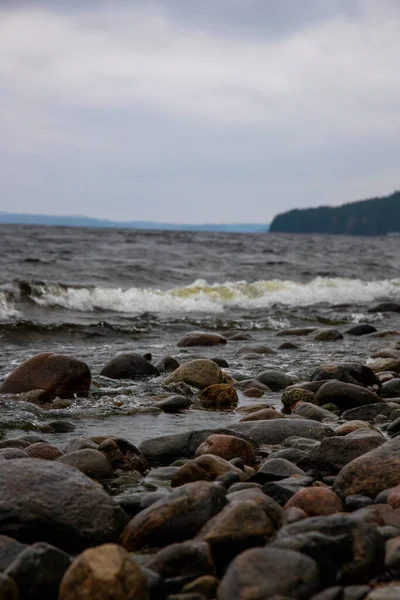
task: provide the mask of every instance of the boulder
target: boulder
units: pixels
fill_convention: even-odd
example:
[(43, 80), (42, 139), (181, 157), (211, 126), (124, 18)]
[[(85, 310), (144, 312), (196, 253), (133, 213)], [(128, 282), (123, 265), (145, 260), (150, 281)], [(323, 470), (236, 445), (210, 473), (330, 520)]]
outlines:
[(101, 372), (101, 375), (113, 379), (121, 379), (134, 380), (159, 375), (158, 369), (154, 366), (145, 358), (141, 355), (136, 353), (123, 353), (116, 356), (104, 366)]
[(226, 338), (219, 334), (210, 332), (194, 331), (186, 334), (180, 339), (177, 345), (180, 347), (201, 346), (213, 346), (219, 344), (226, 344), (227, 342)]
[(56, 447), (51, 444), (44, 442), (37, 442), (27, 447), (25, 451), (27, 455), (33, 458), (36, 458), (53, 461), (62, 456), (62, 452)]
[[(399, 375), (400, 375), (400, 358), (378, 358), (369, 362), (369, 366), (372, 371), (376, 373), (387, 371), (392, 371)], [(0, 390), (1, 392), (1, 387)]]
[(87, 396), (91, 385), (91, 375), (89, 367), (83, 362), (72, 357), (65, 355), (50, 353), (41, 353), (25, 361), (10, 374), (0, 386), (0, 394), (17, 394), (39, 389), (44, 391), (40, 398), (41, 403), (56, 398), (69, 398), (75, 396)]
[(57, 461), (72, 466), (91, 478), (100, 480), (105, 479), (109, 479), (113, 476), (113, 471), (109, 461), (102, 453), (97, 450), (89, 449), (82, 449), (63, 455), (57, 459)]
[(7, 600), (21, 600), (21, 596), (20, 596), (18, 588), (15, 582), (7, 575), (3, 573), (0, 573), (0, 598)]
[(379, 585), (379, 586), (374, 588), (367, 596), (365, 596), (363, 600), (398, 600), (400, 597), (400, 585), (397, 581), (392, 583)]
[(180, 364), (174, 357), (167, 355), (158, 360), (154, 365), (157, 370), (161, 373), (171, 372), (179, 368)]
[(382, 302), (370, 308), (369, 308), (367, 312), (371, 313), (382, 312), (396, 312), (400, 313), (400, 303), (396, 302), (388, 301), (386, 302)]
[(234, 405), (238, 403), (238, 398), (236, 390), (230, 384), (219, 383), (221, 384), (215, 384), (207, 387), (200, 393), (199, 399), (202, 405), (207, 408), (222, 408)]
[(345, 334), (356, 336), (361, 336), (373, 333), (377, 331), (377, 330), (374, 326), (369, 323), (360, 323), (358, 324), (353, 326), (346, 330)]
[(0, 534), (10, 535), (23, 542), (46, 541), (68, 551), (78, 551), (85, 547), (116, 539), (124, 526), (126, 518), (124, 513), (113, 500), (102, 488), (76, 469), (63, 463), (29, 458), (0, 462)]
[(111, 465), (113, 470), (131, 471), (135, 470), (144, 475), (148, 471), (149, 467), (146, 457), (143, 454), (136, 446), (123, 438), (103, 436), (105, 437), (95, 438), (93, 439), (98, 441), (97, 450), (105, 456)]
[(275, 351), (268, 347), (269, 346), (261, 345), (257, 345), (251, 344), (253, 345), (249, 345), (243, 346), (237, 350), (237, 355), (241, 355), (250, 353), (264, 355), (268, 355), (275, 354)]
[(310, 333), (308, 337), (316, 341), (336, 341), (344, 338), (343, 336), (338, 330), (330, 328), (319, 328), (314, 331)]
[(282, 371), (275, 369), (269, 369), (264, 371), (257, 376), (258, 381), (269, 387), (273, 391), (278, 391), (284, 389), (289, 386), (293, 384), (293, 379), (288, 375)]
[(130, 551), (139, 550), (146, 546), (155, 547), (163, 547), (169, 544), (186, 540), (191, 538), (203, 527), (206, 522), (223, 508), (227, 502), (223, 488), (210, 482), (198, 481), (180, 487), (136, 515), (127, 525), (122, 535), (121, 540), (122, 545)]
[(395, 378), (385, 382), (382, 384), (381, 395), (384, 398), (393, 398), (400, 397), (400, 378)]
[(112, 544), (105, 544), (97, 547), (88, 549), (76, 558), (65, 574), (61, 582), (58, 600), (150, 600), (146, 580), (135, 558), (118, 545)]
[(167, 413), (177, 413), (182, 411), (191, 407), (193, 403), (190, 399), (182, 395), (177, 394), (168, 397), (162, 400), (156, 401), (153, 406), (158, 408)]
[(344, 498), (349, 495), (362, 494), (374, 499), (378, 493), (384, 490), (400, 484), (400, 437), (395, 438), (364, 454), (353, 460), (345, 466), (343, 468), (335, 479), (334, 487), (334, 491)]
[(373, 422), (377, 415), (383, 415), (389, 417), (393, 410), (391, 406), (383, 402), (357, 407), (347, 410), (341, 415), (343, 419), (351, 421), (354, 420), (361, 420), (365, 422)]
[(245, 465), (254, 466), (255, 462), (255, 452), (253, 446), (245, 440), (231, 435), (217, 434), (213, 434), (206, 439), (197, 449), (195, 455), (196, 457), (205, 454), (210, 454), (218, 456), (228, 461), (237, 457), (241, 458)]
[(203, 454), (181, 466), (177, 472), (172, 476), (171, 483), (171, 487), (177, 487), (195, 481), (213, 481), (219, 477), (228, 473), (233, 472), (237, 474), (242, 481), (246, 479), (244, 471), (233, 466), (230, 462), (212, 454)]
[(183, 382), (189, 385), (202, 389), (212, 385), (222, 383), (223, 375), (221, 370), (213, 361), (206, 359), (194, 359), (181, 366), (173, 372), (164, 380), (164, 384), (168, 384), (178, 382)]
[(296, 436), (320, 440), (326, 437), (333, 436), (335, 432), (328, 426), (318, 422), (305, 419), (293, 419), (287, 418), (285, 419), (277, 419), (265, 421), (246, 422), (242, 422), (230, 425), (230, 429), (236, 432), (244, 433), (249, 436), (258, 444), (280, 444), (287, 438), (291, 436)]
[(290, 598), (294, 595), (300, 600), (308, 598), (319, 588), (319, 573), (317, 565), (314, 560), (299, 552), (277, 548), (267, 547), (265, 548), (253, 548), (239, 554), (231, 563), (222, 579), (217, 596), (217, 600), (251, 600), (284, 597)]
[(197, 540), (189, 540), (184, 542), (171, 544), (150, 557), (146, 563), (146, 567), (157, 573), (165, 579), (180, 577), (186, 577), (193, 579), (205, 575), (215, 575), (215, 570), (209, 545), (203, 541)]
[(308, 487), (297, 491), (288, 501), (285, 506), (285, 509), (292, 507), (296, 507), (302, 509), (308, 517), (328, 515), (343, 511), (343, 505), (341, 500), (330, 488), (324, 487)]
[(284, 419), (285, 415), (282, 414), (273, 408), (263, 408), (265, 409), (255, 410), (251, 412), (240, 420), (240, 422), (257, 421), (263, 420)]
[(321, 406), (331, 403), (336, 405), (340, 410), (345, 410), (369, 404), (375, 404), (381, 401), (380, 397), (373, 392), (361, 386), (339, 381), (331, 380), (322, 385), (315, 395), (315, 402), (320, 406)]
[(309, 390), (301, 388), (292, 387), (284, 391), (281, 397), (281, 401), (283, 405), (286, 409), (290, 409), (299, 402), (315, 403), (315, 393)]
[(279, 336), (287, 336), (291, 335), (296, 336), (307, 336), (318, 329), (317, 327), (298, 327), (294, 328), (285, 329), (278, 331), (276, 335)]
[(312, 374), (310, 380), (311, 382), (332, 379), (365, 387), (377, 385), (376, 386), (380, 387), (380, 382), (371, 368), (360, 363), (346, 362), (341, 363), (333, 363), (323, 364), (316, 368)]
[(257, 472), (250, 480), (264, 484), (270, 481), (277, 481), (294, 475), (298, 476), (299, 475), (303, 476), (307, 474), (301, 469), (291, 462), (283, 458), (268, 458), (261, 463)]
[(333, 413), (321, 407), (311, 403), (307, 402), (302, 402), (296, 405), (292, 411), (293, 415), (298, 415), (308, 419), (319, 421), (323, 421), (324, 419), (328, 419), (333, 420), (337, 418)]

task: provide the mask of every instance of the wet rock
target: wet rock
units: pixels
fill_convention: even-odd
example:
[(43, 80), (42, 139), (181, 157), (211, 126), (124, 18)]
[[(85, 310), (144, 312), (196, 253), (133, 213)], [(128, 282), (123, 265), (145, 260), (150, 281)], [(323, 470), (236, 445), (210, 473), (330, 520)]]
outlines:
[(27, 545), (19, 542), (13, 538), (5, 535), (0, 535), (0, 572), (5, 571), (8, 567), (17, 557), (21, 552), (27, 548)]
[(375, 393), (361, 386), (334, 380), (332, 381), (327, 381), (317, 392), (315, 398), (316, 403), (320, 406), (330, 403), (334, 404), (342, 410), (346, 410), (360, 406), (377, 403), (381, 400)]
[(271, 391), (270, 388), (259, 381), (255, 379), (247, 379), (240, 381), (237, 385), (237, 386), (240, 390), (245, 391), (252, 388), (256, 388), (263, 392)]
[(90, 388), (91, 380), (90, 368), (83, 362), (72, 357), (65, 355), (50, 353), (41, 353), (25, 361), (10, 374), (0, 386), (0, 393), (4, 394), (28, 392), (32, 390), (43, 390), (46, 394), (39, 399), (46, 402), (56, 397), (63, 398), (78, 396), (87, 396)]
[(387, 404), (383, 402), (380, 402), (375, 404), (371, 404), (354, 408), (347, 410), (342, 414), (342, 418), (349, 421), (356, 420), (361, 420), (367, 422), (373, 422), (377, 415), (383, 415), (389, 417), (393, 409)]
[(247, 396), (245, 397), (255, 398), (259, 398), (263, 396), (264, 394), (264, 392), (258, 388), (254, 387), (255, 388), (249, 388), (244, 391), (243, 390), (243, 395)]
[(267, 386), (273, 391), (278, 391), (284, 389), (294, 383), (291, 377), (285, 373), (276, 369), (268, 369), (259, 374), (257, 378), (260, 382)]
[(356, 336), (361, 336), (373, 333), (377, 331), (377, 330), (374, 326), (369, 323), (360, 323), (358, 324), (353, 326), (346, 330), (345, 334)]
[(209, 575), (213, 576), (215, 573), (214, 563), (212, 558), (209, 545), (203, 541), (197, 540), (191, 540), (183, 542), (171, 544), (154, 555), (145, 563), (147, 567), (157, 573), (165, 579), (180, 577), (192, 580), (200, 576)]
[(276, 548), (267, 548), (253, 548), (238, 555), (229, 566), (221, 582), (217, 596), (218, 600), (249, 600), (259, 598), (272, 598), (279, 595), (291, 597), (295, 591), (297, 599), (306, 599), (319, 588), (319, 575), (318, 568), (314, 560), (298, 552)]
[(275, 351), (268, 347), (269, 346), (261, 345), (256, 345), (252, 344), (254, 345), (247, 345), (242, 347), (237, 350), (237, 354), (240, 355), (251, 353), (255, 354), (266, 355), (275, 354)]
[[(369, 362), (369, 366), (374, 373), (377, 373), (387, 371), (392, 371), (396, 373), (396, 374), (400, 374), (400, 359), (396, 358), (378, 358)], [(1, 392), (1, 387), (0, 390)]]
[(196, 332), (190, 332), (184, 335), (179, 341), (177, 345), (180, 347), (199, 346), (213, 346), (219, 344), (226, 344), (227, 342), (226, 338), (219, 334), (210, 332), (194, 331)]
[(26, 458), (28, 457), (28, 455), (24, 450), (17, 448), (3, 448), (5, 449), (0, 449), (0, 460), (8, 460)]
[(3, 573), (0, 573), (0, 597), (4, 600), (21, 600), (18, 589), (15, 582), (7, 575)]
[(141, 355), (136, 353), (124, 353), (116, 356), (104, 366), (101, 372), (101, 375), (113, 379), (123, 379), (134, 380), (159, 375), (159, 370)]
[(140, 511), (154, 503), (166, 497), (168, 493), (167, 490), (157, 490), (149, 492), (143, 492), (123, 493), (119, 496), (115, 496), (114, 499), (130, 518), (131, 518), (140, 512)]
[(319, 421), (323, 421), (324, 419), (328, 419), (332, 420), (338, 418), (329, 411), (321, 407), (311, 403), (307, 402), (301, 402), (292, 411), (294, 415), (299, 415), (307, 419)]
[(382, 384), (381, 394), (383, 398), (393, 398), (400, 397), (400, 378), (395, 378)]
[(284, 419), (286, 416), (280, 413), (275, 409), (273, 408), (265, 408), (260, 410), (256, 410), (247, 415), (240, 420), (240, 422), (256, 421), (263, 420)]
[(221, 383), (223, 377), (221, 369), (212, 361), (207, 359), (194, 359), (181, 366), (177, 369), (168, 377), (163, 381), (166, 384), (178, 382), (183, 382), (189, 385), (202, 389), (212, 385)]
[(375, 352), (371, 355), (371, 358), (400, 358), (400, 353), (397, 349), (390, 347), (384, 347)]
[(144, 454), (147, 459), (164, 463), (173, 459), (185, 457), (193, 457), (199, 445), (210, 435), (217, 433), (235, 434), (232, 430), (224, 429), (214, 430), (216, 429), (203, 429), (205, 430), (188, 431), (176, 434), (167, 435), (147, 440), (141, 443), (139, 447), (140, 451)]
[(125, 524), (125, 515), (114, 501), (102, 488), (76, 469), (62, 463), (29, 458), (0, 462), (0, 533), (12, 536), (21, 541), (27, 542), (44, 541), (54, 544), (68, 551), (76, 551), (86, 546), (116, 539)]
[(218, 357), (211, 357), (210, 360), (211, 360), (221, 368), (229, 368), (229, 364), (224, 358)]
[(221, 384), (216, 384), (206, 387), (199, 396), (199, 400), (204, 407), (211, 408), (216, 408), (234, 405), (238, 403), (238, 398), (236, 390), (231, 385), (220, 383)]
[(276, 530), (282, 525), (284, 515), (283, 510), (279, 504), (272, 498), (263, 492), (261, 486), (257, 488), (250, 488), (233, 491), (234, 486), (228, 490), (227, 499), (230, 504), (239, 503), (250, 501), (254, 503), (261, 508), (272, 522)]
[(375, 588), (366, 596), (365, 595), (365, 600), (398, 600), (400, 597), (400, 584), (397, 582), (392, 582), (394, 583), (384, 584), (379, 586)]
[(308, 452), (318, 447), (320, 443), (318, 440), (314, 440), (309, 438), (294, 436), (290, 436), (282, 441), (284, 447), (292, 448)]
[(274, 452), (269, 455), (269, 459), (276, 458), (282, 458), (287, 460), (296, 465), (305, 458), (308, 456), (308, 452), (293, 448), (282, 448), (282, 449)]
[(213, 481), (218, 477), (230, 472), (236, 473), (242, 481), (247, 478), (245, 474), (242, 470), (235, 467), (229, 462), (218, 456), (215, 456), (211, 454), (204, 454), (186, 463), (172, 476), (171, 483), (172, 487), (177, 487), (195, 481)]
[(38, 442), (31, 445), (26, 448), (26, 454), (33, 458), (38, 458), (53, 461), (62, 456), (62, 452), (56, 447), (51, 444), (44, 442)]
[(56, 421), (50, 421), (48, 424), (52, 431), (50, 432), (61, 433), (65, 433), (70, 432), (75, 430), (76, 426), (72, 423), (68, 421), (58, 420), (54, 420)]
[(161, 373), (171, 372), (179, 368), (180, 364), (174, 357), (167, 355), (158, 360), (154, 365), (160, 374)]
[(373, 502), (371, 498), (361, 495), (354, 495), (352, 496), (347, 496), (344, 503), (344, 507), (346, 512), (353, 512), (360, 509), (370, 505)]
[(390, 302), (383, 302), (370, 308), (369, 308), (367, 312), (371, 313), (382, 312), (396, 312), (400, 313), (400, 303), (394, 302), (388, 301)]
[(346, 362), (342, 363), (330, 363), (321, 365), (315, 369), (310, 378), (311, 382), (334, 379), (343, 382), (366, 387), (375, 385), (380, 387), (380, 382), (370, 367), (359, 363)]
[(291, 335), (298, 336), (307, 336), (317, 330), (317, 327), (296, 327), (298, 328), (293, 328), (285, 329), (278, 331), (276, 335), (279, 336), (287, 336)]
[(399, 477), (399, 484), (393, 487), (388, 495), (387, 500), (387, 504), (391, 506), (394, 510), (400, 507), (400, 475)]
[(134, 517), (127, 525), (121, 538), (122, 545), (130, 551), (139, 550), (145, 546), (162, 547), (172, 543), (186, 540), (192, 538), (203, 526), (210, 519), (222, 509), (227, 501), (223, 487), (204, 481), (200, 481), (182, 486), (172, 492), (165, 498), (153, 504)]
[(395, 537), (385, 542), (385, 567), (390, 573), (392, 577), (400, 577), (400, 537)]
[(142, 474), (144, 474), (148, 471), (149, 467), (147, 459), (139, 449), (128, 441), (123, 438), (113, 437), (106, 437), (104, 438), (96, 438), (99, 443), (96, 449), (105, 456), (111, 465), (113, 470), (119, 469), (123, 471), (137, 471)]
[(247, 434), (258, 444), (280, 444), (287, 438), (291, 436), (297, 436), (319, 440), (334, 435), (333, 430), (328, 426), (318, 422), (305, 419), (293, 419), (288, 418), (284, 419), (277, 419), (265, 421), (259, 421), (233, 424), (230, 427), (233, 431)]
[(263, 485), (263, 491), (278, 503), (279, 505), (284, 506), (293, 495), (302, 488), (310, 486), (314, 480), (310, 477), (294, 476), (278, 481), (272, 481)]
[(357, 494), (363, 494), (373, 498), (380, 492), (388, 488), (393, 487), (400, 483), (400, 438), (395, 438), (353, 460), (342, 469), (335, 480), (334, 491), (342, 497)]
[(307, 336), (316, 341), (335, 341), (343, 339), (343, 335), (339, 331), (335, 329), (325, 328), (319, 328), (311, 333)]
[(112, 544), (104, 544), (104, 545), (88, 549), (77, 557), (63, 577), (60, 587), (59, 600), (110, 600), (148, 600), (149, 598), (146, 580), (134, 557), (119, 546)]
[(22, 597), (27, 600), (42, 600), (49, 598), (57, 597), (60, 582), (64, 574), (70, 565), (71, 559), (69, 555), (61, 550), (53, 546), (43, 542), (38, 542), (24, 549), (7, 568), (6, 573), (15, 582)]
[(220, 457), (228, 461), (236, 457), (240, 457), (243, 461), (243, 463), (253, 467), (255, 463), (255, 453), (252, 445), (248, 442), (235, 436), (219, 434), (213, 434), (206, 439), (197, 449), (195, 455), (196, 457), (205, 454), (212, 454)]
[(217, 578), (210, 575), (204, 575), (185, 585), (182, 590), (185, 593), (197, 593), (201, 594), (207, 600), (211, 600), (216, 597), (216, 594), (219, 583), (219, 581)]
[(300, 490), (293, 495), (286, 504), (284, 508), (296, 507), (302, 509), (308, 517), (328, 515), (343, 511), (343, 505), (340, 499), (330, 488), (322, 487), (308, 487)]
[(275, 527), (273, 522), (261, 507), (251, 500), (229, 503), (225, 508), (208, 522), (197, 535), (197, 539), (203, 540), (209, 544), (217, 567), (221, 568), (230, 562), (236, 555), (253, 546), (263, 546), (275, 533)]
[(161, 409), (163, 412), (170, 413), (175, 413), (180, 412), (191, 407), (193, 403), (190, 399), (184, 396), (180, 395), (174, 395), (165, 399), (155, 402), (154, 406)]
[(301, 348), (297, 345), (291, 342), (284, 342), (278, 346), (278, 349), (285, 350), (294, 350), (299, 349)]
[(58, 458), (57, 461), (71, 466), (77, 469), (89, 477), (100, 480), (104, 479), (108, 479), (112, 477), (113, 473), (112, 467), (106, 457), (102, 453), (97, 450), (87, 449), (82, 449), (64, 455)]
[(312, 470), (318, 477), (322, 477), (333, 474), (337, 474), (343, 467), (355, 459), (381, 446), (385, 442), (384, 438), (378, 438), (367, 434), (360, 438), (353, 439), (346, 437), (332, 437), (323, 439), (319, 445), (308, 454), (308, 456), (299, 462), (299, 466), (307, 471)]
[(300, 475), (305, 476), (306, 474), (304, 471), (289, 461), (283, 458), (268, 458), (261, 463), (257, 472), (251, 477), (251, 481), (255, 481), (259, 483), (264, 484), (270, 481), (276, 481), (290, 477), (293, 475)]
[(93, 441), (88, 438), (80, 437), (73, 437), (68, 441), (63, 449), (64, 453), (69, 453), (78, 450), (88, 448), (93, 449), (97, 449), (97, 445)]
[(300, 388), (293, 387), (284, 391), (281, 397), (281, 402), (285, 408), (290, 409), (295, 405), (300, 402), (315, 403), (315, 393), (309, 390), (304, 389)]

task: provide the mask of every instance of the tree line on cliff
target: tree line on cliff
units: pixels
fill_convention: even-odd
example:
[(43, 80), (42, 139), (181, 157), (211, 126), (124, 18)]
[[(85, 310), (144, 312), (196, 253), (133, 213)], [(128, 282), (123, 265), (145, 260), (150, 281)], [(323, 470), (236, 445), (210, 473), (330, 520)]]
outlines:
[(311, 233), (357, 235), (384, 235), (395, 232), (400, 232), (400, 191), (396, 191), (389, 196), (348, 203), (337, 207), (323, 206), (317, 208), (295, 209), (275, 216), (270, 226), (270, 232), (283, 233)]

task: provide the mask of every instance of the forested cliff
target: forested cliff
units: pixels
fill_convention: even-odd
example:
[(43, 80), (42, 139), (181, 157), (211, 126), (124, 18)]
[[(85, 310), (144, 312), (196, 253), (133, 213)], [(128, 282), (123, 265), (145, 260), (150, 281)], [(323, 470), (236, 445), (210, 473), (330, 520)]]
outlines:
[(312, 233), (358, 235), (383, 235), (393, 232), (400, 232), (400, 191), (396, 191), (393, 195), (349, 203), (336, 207), (322, 206), (317, 208), (301, 209), (296, 209), (276, 215), (270, 226), (270, 233)]

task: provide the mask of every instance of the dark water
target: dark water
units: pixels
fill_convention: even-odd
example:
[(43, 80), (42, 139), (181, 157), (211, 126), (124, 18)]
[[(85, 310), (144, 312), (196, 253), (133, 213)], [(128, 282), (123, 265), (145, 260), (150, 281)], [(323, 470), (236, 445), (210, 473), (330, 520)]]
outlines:
[[(298, 378), (306, 377), (315, 365), (324, 361), (351, 358), (366, 360), (372, 351), (397, 339), (355, 338), (347, 336), (339, 342), (324, 343), (302, 338), (297, 340), (300, 350), (279, 351), (274, 355), (243, 362), (236, 352), (243, 342), (231, 342), (222, 348), (180, 349), (175, 345), (184, 332), (197, 329), (225, 332), (230, 329), (246, 330), (254, 342), (264, 343), (276, 349), (282, 340), (275, 335), (280, 328), (299, 326), (333, 326), (343, 331), (352, 323), (370, 321), (379, 329), (400, 329), (400, 315), (367, 313), (368, 308), (382, 300), (400, 301), (400, 237), (366, 238), (174, 232), (153, 232), (0, 225), (0, 335), (1, 339), (0, 380), (26, 358), (43, 351), (67, 352), (86, 361), (93, 371), (97, 397), (75, 403), (70, 409), (49, 414), (29, 405), (16, 409), (3, 401), (0, 427), (9, 435), (14, 428), (29, 427), (40, 429), (46, 422), (57, 417), (67, 418), (76, 425), (78, 434), (109, 432), (123, 434), (135, 443), (147, 437), (187, 428), (229, 423), (241, 417), (235, 412), (218, 414), (206, 411), (191, 410), (177, 416), (134, 414), (137, 408), (151, 404), (150, 396), (163, 391), (162, 378), (142, 383), (112, 382), (99, 376), (100, 368), (117, 353), (126, 351), (149, 352), (156, 358), (168, 353), (182, 361), (199, 356), (223, 356), (230, 364), (229, 372), (238, 377), (252, 376), (271, 366), (281, 368)], [(276, 402), (280, 396), (273, 394), (261, 400)]]

